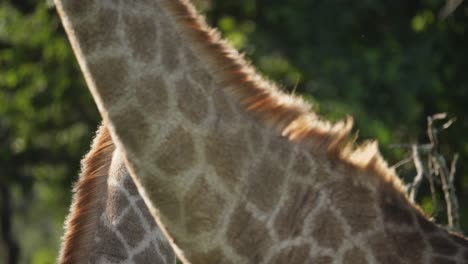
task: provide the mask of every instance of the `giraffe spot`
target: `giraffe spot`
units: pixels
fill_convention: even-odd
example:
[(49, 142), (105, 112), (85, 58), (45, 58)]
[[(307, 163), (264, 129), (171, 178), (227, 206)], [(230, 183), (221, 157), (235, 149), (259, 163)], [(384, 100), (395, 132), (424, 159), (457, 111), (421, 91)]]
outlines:
[(176, 83), (176, 87), (178, 91), (178, 96), (177, 105), (180, 110), (184, 115), (187, 118), (194, 123), (198, 124), (207, 116), (208, 112), (208, 104), (207, 99), (198, 85), (194, 85), (188, 81), (188, 79), (184, 77), (184, 78)]
[(261, 153), (261, 150), (264, 144), (265, 138), (265, 134), (266, 132), (262, 126), (261, 128), (258, 124), (252, 123), (247, 129), (247, 136), (249, 140), (249, 145), (253, 153)]
[(89, 64), (89, 70), (93, 77), (93, 79), (104, 103), (106, 105), (110, 104), (110, 102), (115, 101), (123, 97), (124, 97), (127, 86), (127, 83), (129, 68), (125, 58), (123, 57), (107, 57), (94, 61)]
[(242, 206), (238, 206), (232, 214), (230, 220), (227, 232), (227, 241), (231, 246), (235, 252), (249, 260), (250, 263), (260, 263), (266, 254), (273, 242), (268, 234), (268, 230), (266, 228), (266, 224), (257, 220), (248, 212)]
[(343, 258), (346, 262), (346, 263), (350, 263), (363, 264), (368, 263), (366, 259), (365, 254), (362, 250), (356, 247), (354, 247), (346, 251)]
[(137, 208), (139, 208), (146, 222), (149, 226), (150, 230), (154, 229), (157, 225), (155, 220), (149, 211), (149, 210), (144, 201), (140, 198), (135, 204), (136, 204)]
[(427, 219), (423, 216), (419, 214), (417, 214), (416, 219), (420, 228), (421, 228), (423, 232), (427, 233), (431, 233), (437, 230), (437, 228), (436, 224)]
[(148, 196), (151, 201), (155, 201), (155, 205), (165, 220), (172, 225), (176, 225), (180, 221), (180, 217), (181, 213), (180, 212), (181, 206), (180, 202), (175, 195), (176, 191), (174, 189), (167, 185), (159, 183), (159, 186), (152, 186), (151, 182), (143, 182), (143, 185), (148, 186), (146, 190)]
[(166, 257), (164, 255), (159, 253), (156, 249), (156, 245), (152, 243), (151, 243), (146, 246), (144, 250), (137, 254), (133, 256), (132, 261), (133, 259), (133, 263), (144, 264), (150, 264), (155, 263), (155, 261), (158, 263), (170, 263), (166, 261), (164, 262), (160, 262), (156, 261)]
[[(129, 108), (123, 111), (119, 111), (119, 113), (109, 113), (112, 115), (110, 117), (113, 122), (121, 125), (115, 127), (117, 135), (125, 147), (127, 151), (131, 154), (139, 154), (144, 153), (147, 146), (147, 141), (149, 137), (148, 125), (146, 122), (145, 118), (141, 113), (141, 112), (134, 108)], [(125, 129), (129, 127), (134, 127), (138, 129)]]
[[(97, 50), (100, 50), (113, 45), (117, 45), (121, 42), (117, 33), (118, 17), (117, 11), (110, 9), (102, 8), (96, 15), (92, 17), (92, 20), (87, 20), (79, 24), (75, 29), (76, 35), (79, 41), (80, 47), (84, 54), (89, 54)], [(81, 11), (77, 12), (82, 12), (86, 11), (86, 4)], [(79, 1), (80, 5), (83, 1)], [(72, 0), (67, 2), (73, 2)]]
[(216, 248), (216, 249), (209, 250), (208, 252), (196, 252), (196, 254), (189, 257), (190, 261), (194, 264), (217, 263), (228, 264), (233, 263), (226, 259), (227, 255), (226, 257), (223, 252), (220, 248)]
[(224, 204), (224, 200), (206, 181), (202, 176), (198, 178), (186, 196), (184, 204), (184, 211), (185, 213), (187, 230), (190, 235), (195, 235), (215, 229), (223, 212)]
[(128, 192), (130, 196), (139, 196), (138, 190), (126, 168), (125, 167), (125, 171), (123, 175), (122, 181), (122, 185), (124, 189)]
[(207, 162), (213, 166), (218, 177), (224, 182), (226, 187), (232, 190), (236, 187), (241, 177), (241, 173), (244, 161), (249, 159), (249, 155), (246, 146), (245, 140), (236, 134), (224, 133), (217, 131), (212, 131), (210, 135), (208, 135), (205, 141), (206, 142), (205, 149), (205, 154)]
[(309, 263), (314, 264), (332, 264), (333, 260), (333, 258), (329, 256), (314, 256)]
[(288, 195), (277, 216), (274, 223), (275, 228), (278, 234), (283, 240), (298, 236), (302, 231), (306, 217), (314, 206), (318, 197), (318, 192), (311, 187), (302, 184), (290, 183), (288, 190)]
[(310, 159), (304, 151), (299, 151), (297, 155), (295, 157), (292, 166), (292, 171), (298, 176), (304, 178), (309, 178), (316, 175), (318, 176), (316, 177), (322, 177), (326, 175), (318, 175), (315, 173), (316, 167), (312, 160)]
[(141, 60), (145, 62), (148, 62), (153, 60), (157, 52), (156, 46), (157, 42), (157, 31), (156, 26), (152, 18), (140, 16), (134, 16), (126, 15), (125, 17), (124, 15), (126, 40), (127, 40), (131, 49), (133, 55), (137, 60)]
[(272, 211), (280, 197), (280, 193), (281, 187), (284, 181), (285, 172), (282, 168), (278, 166), (278, 163), (264, 157), (260, 162), (249, 169), (247, 180), (248, 191), (247, 192), (247, 199), (252, 202), (261, 210), (265, 212)]
[(276, 160), (278, 164), (282, 164), (282, 168), (287, 168), (290, 158), (293, 152), (293, 147), (291, 143), (286, 137), (278, 136), (277, 134), (271, 135), (269, 133), (270, 131), (266, 132), (268, 133), (264, 133), (264, 137), (265, 135), (271, 139), (268, 145), (267, 152), (272, 157)]
[(395, 224), (400, 225), (413, 226), (413, 219), (411, 214), (405, 204), (400, 197), (395, 197), (395, 195), (388, 193), (384, 191), (381, 191), (379, 197), (379, 205), (383, 215), (383, 220), (386, 222)]
[(107, 198), (105, 211), (107, 219), (109, 219), (109, 221), (113, 221), (117, 219), (121, 213), (123, 208), (124, 208), (128, 207), (129, 203), (128, 199), (127, 198), (118, 188), (111, 186), (109, 186), (107, 191), (108, 195)]
[(306, 244), (305, 245), (293, 246), (283, 249), (268, 263), (277, 264), (282, 264), (286, 263), (291, 264), (297, 264), (310, 263), (306, 260), (308, 260), (310, 248), (310, 245)]
[(341, 244), (345, 235), (342, 227), (340, 222), (332, 212), (328, 210), (321, 210), (313, 219), (313, 226), (311, 234), (313, 238), (317, 241), (319, 245), (337, 250)]
[(424, 240), (418, 232), (405, 232), (399, 231), (387, 230), (387, 235), (388, 239), (386, 241), (392, 245), (396, 253), (404, 262), (413, 263), (422, 263), (422, 258), (425, 248), (425, 244)]
[(94, 5), (95, 2), (91, 0), (84, 0), (80, 1), (62, 1), (63, 7), (65, 11), (69, 14), (68, 17), (73, 18), (77, 17), (81, 17), (85, 15), (91, 11), (91, 9), (95, 8)]
[(378, 233), (371, 236), (368, 240), (370, 247), (372, 253), (375, 259), (381, 264), (389, 264), (402, 263), (401, 259), (396, 255), (397, 253), (393, 248), (393, 247), (387, 236), (383, 233)]
[(167, 140), (156, 149), (156, 153), (158, 153), (156, 160), (156, 164), (159, 168), (170, 176), (174, 176), (190, 168), (194, 164), (195, 160), (195, 148), (193, 140), (190, 134), (182, 127), (178, 127), (172, 131), (166, 139)]
[(167, 112), (168, 108), (168, 87), (166, 81), (159, 75), (145, 75), (137, 81), (134, 87), (137, 101), (140, 108), (151, 117), (155, 118), (159, 118)]
[(341, 213), (341, 214), (345, 219), (347, 223), (351, 228), (352, 233), (355, 234), (368, 229), (375, 223), (378, 214), (374, 208), (374, 197), (369, 189), (361, 185), (353, 183), (351, 177), (347, 177), (339, 182), (334, 182), (324, 189), (330, 189), (331, 200), (332, 202)]
[(437, 256), (431, 258), (431, 262), (429, 263), (434, 264), (456, 264), (456, 261), (443, 257)]
[(437, 235), (429, 238), (429, 242), (432, 248), (433, 252), (441, 255), (450, 256), (457, 254), (458, 249), (450, 240), (445, 237)]
[(170, 73), (174, 71), (178, 67), (180, 63), (179, 54), (181, 45), (183, 45), (181, 39), (176, 35), (176, 31), (173, 26), (166, 24), (160, 26), (164, 31), (162, 34), (165, 36), (161, 38), (161, 48), (159, 53), (161, 56), (163, 68), (165, 66), (166, 72)]
[[(212, 76), (211, 75), (206, 69), (201, 67), (196, 64), (193, 64), (192, 69), (190, 73), (190, 76), (195, 83), (199, 86), (205, 91), (207, 92), (211, 92), (213, 88), (214, 81)], [(199, 59), (198, 58), (194, 57), (193, 57), (190, 60), (194, 61)]]
[(96, 232), (100, 239), (95, 245), (91, 247), (93, 256), (101, 256), (107, 259), (107, 260), (119, 263), (127, 258), (127, 252), (121, 240), (117, 236), (115, 232), (105, 225), (99, 220), (98, 226)]
[(212, 100), (213, 98), (214, 108), (215, 106), (216, 119), (226, 124), (230, 124), (236, 121), (236, 115), (234, 111), (231, 107), (228, 101), (228, 97), (223, 89), (216, 89), (213, 93)]
[(133, 248), (137, 246), (140, 241), (144, 240), (144, 238), (146, 231), (143, 226), (142, 222), (140, 220), (138, 215), (134, 209), (131, 207), (125, 214), (117, 226), (117, 228), (125, 239), (128, 245)]

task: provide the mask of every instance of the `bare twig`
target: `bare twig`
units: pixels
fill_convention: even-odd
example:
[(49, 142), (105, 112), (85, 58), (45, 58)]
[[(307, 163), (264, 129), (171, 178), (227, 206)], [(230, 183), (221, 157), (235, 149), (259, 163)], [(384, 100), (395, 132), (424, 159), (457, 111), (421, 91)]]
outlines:
[(391, 166), (392, 169), (396, 169), (403, 165), (412, 161), (412, 156), (410, 156), (402, 160)]
[(412, 151), (412, 157), (417, 173), (415, 177), (411, 186), (410, 193), (410, 200), (414, 202), (415, 202), (418, 191), (421, 184), (424, 178), (424, 167), (422, 162), (421, 161), (418, 150), (418, 146), (415, 144), (413, 144)]
[(426, 175), (429, 181), (429, 183), (431, 195), (433, 210), (433, 216), (434, 216), (438, 215), (439, 211), (439, 203), (436, 195), (436, 191), (432, 169), (432, 161), (431, 157), (428, 157), (428, 165), (429, 171)]
[(442, 20), (443, 20), (452, 14), (456, 9), (463, 1), (464, 0), (447, 0), (445, 5), (439, 13), (439, 19)]
[[(444, 156), (439, 153), (439, 143), (437, 135), (438, 131), (435, 127), (434, 121), (446, 119), (447, 115), (445, 113), (441, 113), (428, 117), (427, 133), (433, 147), (430, 156), (430, 174), (438, 175), (441, 181), (442, 189), (446, 205), (448, 227), (452, 229), (459, 229), (459, 224), (458, 201), (455, 192), (453, 181), (455, 170), (456, 162), (458, 158), (454, 157), (454, 161), (452, 161), (452, 167), (449, 172)], [(442, 130), (448, 127), (453, 123), (454, 119), (451, 119), (442, 126)]]

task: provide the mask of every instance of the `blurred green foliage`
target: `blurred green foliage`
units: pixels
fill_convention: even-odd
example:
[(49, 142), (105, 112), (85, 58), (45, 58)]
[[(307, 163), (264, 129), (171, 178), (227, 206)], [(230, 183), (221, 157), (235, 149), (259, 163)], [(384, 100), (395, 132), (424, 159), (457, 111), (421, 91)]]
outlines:
[[(342, 118), (347, 114), (354, 116), (361, 138), (377, 138), (386, 157), (393, 164), (404, 157), (406, 150), (388, 148), (391, 143), (426, 142), (425, 129), (426, 116), (439, 112), (446, 112), (459, 119), (456, 124), (441, 135), (442, 151), (448, 155), (455, 152), (461, 153), (456, 185), (462, 211), (462, 229), (468, 232), (468, 208), (464, 206), (468, 201), (468, 109), (465, 104), (468, 100), (468, 31), (468, 8), (466, 2), (445, 21), (438, 21), (437, 13), (444, 4), (443, 0), (391, 1), (296, 0), (292, 1), (268, 0), (246, 0), (232, 1), (198, 0), (200, 7), (208, 16), (210, 24), (217, 26), (234, 45), (245, 53), (265, 75), (281, 84), (284, 89), (302, 94), (314, 105), (316, 110), (333, 120)], [(80, 159), (87, 151), (99, 118), (53, 6), (47, 1), (3, 0), (0, 5), (0, 186), (6, 187), (11, 207), (12, 232), (20, 247), (20, 263), (54, 263), (57, 255), (63, 223), (71, 198), (71, 184), (77, 179)], [(432, 209), (427, 189), (421, 199), (423, 209), (430, 213)], [(0, 264), (6, 255), (3, 235), (0, 231)], [(415, 173), (410, 167), (399, 172), (407, 181)], [(443, 214), (435, 218), (444, 223)]]

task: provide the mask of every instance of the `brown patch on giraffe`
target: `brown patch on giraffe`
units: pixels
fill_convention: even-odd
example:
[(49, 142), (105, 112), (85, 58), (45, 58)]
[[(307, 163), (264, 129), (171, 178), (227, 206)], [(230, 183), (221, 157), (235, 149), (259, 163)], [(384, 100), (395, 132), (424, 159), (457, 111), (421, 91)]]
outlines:
[[(278, 136), (276, 134), (270, 135), (272, 134), (267, 134), (267, 135), (270, 140), (268, 146), (266, 150), (270, 157), (276, 161), (273, 162), (277, 163), (282, 166), (283, 169), (287, 169), (288, 162), (290, 159), (294, 151), (294, 146), (290, 144), (289, 140), (288, 139), (284, 137)], [(268, 133), (267, 130), (265, 134)]]
[(213, 166), (218, 177), (220, 177), (227, 187), (231, 190), (235, 189), (239, 182), (241, 177), (241, 173), (244, 162), (244, 160), (248, 159), (248, 152), (246, 149), (246, 143), (244, 139), (235, 134), (223, 133), (220, 131), (212, 131), (211, 134), (206, 136), (205, 154), (207, 162)]
[(182, 41), (179, 36), (175, 34), (173, 26), (168, 24), (169, 23), (166, 23), (159, 25), (159, 28), (163, 29), (162, 35), (165, 35), (161, 39), (161, 44), (159, 53), (161, 57), (162, 61), (161, 65), (165, 68), (168, 73), (172, 73), (180, 65), (180, 61), (179, 54), (181, 45), (184, 45)]
[(126, 39), (132, 52), (132, 56), (133, 56), (138, 60), (146, 62), (150, 62), (155, 58), (157, 51), (156, 44), (157, 46), (158, 31), (155, 24), (153, 19), (150, 17), (146, 17), (139, 15), (124, 15), (125, 29)]
[(369, 244), (372, 253), (375, 259), (381, 264), (393, 264), (402, 262), (400, 258), (396, 255), (397, 253), (393, 248), (391, 243), (388, 242), (388, 237), (383, 233), (377, 233), (373, 235), (367, 240)]
[(139, 129), (126, 129), (125, 127), (119, 126), (115, 127), (116, 133), (121, 140), (124, 145), (127, 146), (127, 151), (131, 151), (132, 154), (144, 152), (145, 147), (147, 147), (147, 141), (149, 137), (148, 132), (148, 125), (144, 115), (136, 108), (131, 107), (124, 111), (119, 111), (119, 114), (110, 117), (117, 123), (126, 124), (130, 126), (136, 127)]
[[(316, 173), (314, 173), (316, 169), (314, 162), (309, 159), (304, 151), (299, 150), (297, 154), (294, 159), (292, 166), (292, 171), (297, 175), (303, 178), (308, 178), (312, 177), (316, 175)], [(316, 176), (320, 176), (322, 175), (318, 175)]]
[[(158, 181), (158, 186), (153, 188), (149, 188), (145, 189), (147, 195), (150, 201), (155, 201), (155, 207), (164, 218), (165, 221), (170, 221), (170, 225), (175, 225), (179, 224), (181, 216), (181, 209), (182, 205), (177, 196), (173, 185), (166, 182), (168, 181), (163, 179), (160, 181)], [(144, 186), (148, 186), (155, 183), (148, 179), (142, 178), (140, 183)], [(167, 177), (172, 177), (172, 175)]]
[(117, 11), (110, 9), (103, 8), (98, 11), (98, 13), (89, 20), (83, 21), (85, 22), (79, 24), (75, 29), (76, 34), (79, 40), (80, 47), (84, 54), (89, 54), (97, 50), (106, 48), (120, 42), (120, 40), (117, 31), (118, 19), (118, 15)]
[(314, 264), (332, 264), (333, 262), (333, 258), (329, 256), (319, 256), (321, 255), (312, 257), (311, 261), (307, 263)]
[(112, 221), (116, 219), (120, 214), (123, 208), (126, 208), (129, 204), (129, 202), (127, 198), (118, 188), (111, 185), (109, 186), (108, 187), (108, 195), (106, 204), (105, 209), (106, 215), (110, 221)]
[(301, 234), (305, 219), (316, 203), (316, 200), (318, 196), (318, 192), (314, 188), (302, 184), (290, 183), (288, 190), (288, 196), (277, 215), (274, 224), (276, 232), (283, 240), (297, 236)]
[(62, 1), (63, 7), (66, 12), (70, 14), (69, 17), (74, 18), (83, 16), (90, 12), (94, 7), (95, 2), (91, 0), (84, 0), (80, 1)]
[(143, 216), (149, 226), (150, 229), (154, 229), (156, 226), (156, 222), (155, 220), (149, 211), (144, 201), (145, 200), (139, 199), (135, 204), (137, 208), (140, 208)]
[(229, 124), (236, 121), (236, 114), (229, 104), (227, 99), (226, 92), (222, 89), (214, 89), (212, 98), (215, 110), (216, 117), (217, 121), (225, 122), (225, 123)]
[(388, 223), (399, 225), (414, 226), (413, 217), (408, 206), (404, 201), (405, 197), (400, 197), (399, 193), (396, 194), (388, 192), (384, 190), (379, 191), (378, 203), (383, 215), (383, 220)]
[(281, 195), (281, 188), (284, 181), (284, 171), (278, 164), (278, 162), (271, 160), (264, 156), (262, 160), (251, 167), (248, 171), (248, 175), (246, 179), (248, 188), (246, 195), (248, 200), (250, 201), (260, 209), (265, 212), (269, 212), (274, 209), (275, 206)]
[(431, 260), (430, 264), (457, 264), (456, 261), (455, 261), (451, 259), (439, 256), (434, 256), (436, 257), (432, 257)]
[(189, 81), (185, 76), (181, 80), (177, 81), (175, 85), (177, 90), (178, 97), (177, 102), (178, 109), (182, 112), (184, 116), (194, 123), (199, 124), (208, 114), (208, 101), (206, 96), (198, 85), (195, 85)]
[(431, 233), (437, 231), (438, 229), (437, 225), (419, 213), (416, 214), (416, 219), (419, 226), (424, 233)]
[(168, 92), (169, 88), (164, 78), (159, 75), (155, 75), (146, 75), (139, 79), (135, 85), (135, 93), (138, 104), (138, 106), (145, 110), (152, 118), (159, 118), (165, 114), (168, 110)]
[(146, 231), (143, 226), (138, 215), (134, 209), (130, 207), (117, 225), (117, 228), (125, 238), (128, 245), (133, 248), (137, 246), (139, 242), (141, 242), (144, 238)]
[(353, 182), (353, 175), (346, 175), (341, 181), (333, 182), (322, 188), (330, 190), (330, 197), (332, 204), (336, 206), (347, 223), (351, 228), (352, 233), (355, 234), (368, 229), (375, 223), (377, 217), (377, 213), (374, 207), (374, 198), (371, 191), (358, 183)]
[(195, 148), (193, 140), (191, 134), (181, 127), (177, 127), (177, 128), (170, 132), (169, 135), (163, 143), (155, 150), (157, 157), (155, 160), (155, 164), (163, 171), (172, 177), (176, 176), (180, 173), (190, 168), (194, 163), (196, 158), (195, 155)]
[(293, 264), (299, 264), (308, 263), (309, 253), (311, 246), (308, 244), (303, 244), (305, 245), (293, 246), (283, 249), (280, 250), (279, 254), (272, 258), (270, 262), (268, 263), (275, 264), (286, 264), (284, 263)]
[(400, 258), (404, 261), (410, 263), (422, 263), (423, 254), (426, 248), (425, 242), (423, 238), (419, 232), (408, 232), (388, 230), (386, 231), (388, 239), (386, 241), (392, 245), (393, 249)]
[(347, 250), (343, 257), (343, 261), (344, 259), (345, 263), (362, 264), (368, 263), (367, 258), (366, 260), (365, 254), (362, 250), (356, 247), (350, 248), (352, 249)]
[(250, 147), (252, 152), (256, 154), (261, 153), (261, 150), (264, 144), (266, 130), (263, 130), (263, 128), (257, 125), (256, 126), (253, 122), (247, 127), (246, 128), (246, 137), (248, 138), (249, 144)]
[(121, 182), (122, 180), (122, 187), (127, 191), (130, 196), (139, 196), (139, 194), (135, 184), (134, 184), (133, 180), (129, 174), (127, 169), (125, 167), (125, 174), (124, 172)]
[(217, 248), (210, 250), (207, 252), (202, 252), (197, 255), (194, 255), (189, 257), (190, 261), (190, 263), (195, 264), (218, 263), (216, 264), (231, 264), (232, 262), (228, 261), (230, 260), (225, 259), (225, 256), (223, 252), (220, 248)]
[(269, 236), (264, 223), (257, 220), (248, 212), (247, 212), (243, 206), (238, 206), (232, 214), (227, 232), (227, 241), (237, 253), (249, 260), (250, 263), (260, 263), (272, 244), (272, 240)]
[[(200, 66), (195, 65), (190, 74), (191, 79), (205, 91), (210, 93), (213, 89), (213, 79), (211, 75), (207, 73), (205, 69), (201, 69), (199, 68)], [(193, 59), (198, 60), (198, 57)]]
[[(114, 261), (118, 263), (125, 260), (128, 256), (124, 245), (118, 237), (114, 231), (110, 230), (110, 227), (105, 226), (100, 220), (97, 226), (97, 233), (99, 233), (100, 237), (99, 241), (95, 244), (92, 248), (91, 256), (101, 256), (105, 258), (110, 261)], [(71, 263), (80, 263), (79, 261)], [(65, 263), (69, 263), (71, 262), (62, 262)], [(79, 260), (87, 259), (85, 258)]]
[(343, 228), (340, 226), (342, 225), (334, 214), (330, 210), (324, 209), (312, 218), (313, 224), (312, 230), (310, 235), (316, 240), (319, 245), (337, 250), (343, 241), (345, 236)]
[(123, 98), (127, 89), (128, 81), (129, 68), (125, 57), (106, 57), (93, 62), (89, 63), (89, 70), (93, 77), (96, 87), (98, 87), (100, 93), (103, 100), (106, 105), (110, 102), (117, 99)]
[(144, 264), (150, 264), (155, 263), (156, 257), (157, 256), (162, 256), (162, 254), (159, 254), (156, 248), (156, 245), (152, 244), (154, 243), (149, 243), (151, 244), (148, 246), (142, 251), (133, 256), (132, 261), (133, 259), (133, 263)]
[(432, 251), (435, 253), (446, 256), (454, 256), (458, 251), (458, 247), (451, 242), (447, 237), (438, 235), (434, 235), (436, 236), (432, 236), (429, 238), (429, 242), (432, 248)]
[(215, 229), (222, 215), (225, 203), (223, 198), (207, 183), (204, 177), (200, 176), (193, 185), (185, 197), (183, 202), (186, 222), (187, 231), (189, 235), (194, 235)]

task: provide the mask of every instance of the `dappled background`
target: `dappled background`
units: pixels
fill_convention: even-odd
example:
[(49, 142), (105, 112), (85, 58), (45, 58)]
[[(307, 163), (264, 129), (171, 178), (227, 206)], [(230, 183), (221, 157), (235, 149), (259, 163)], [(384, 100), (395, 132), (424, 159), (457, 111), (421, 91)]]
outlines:
[[(330, 119), (335, 120), (351, 115), (355, 117), (356, 127), (361, 139), (375, 138), (379, 140), (382, 152), (392, 166), (412, 155), (407, 145), (413, 143), (424, 144), (428, 142), (426, 131), (426, 117), (436, 113), (446, 112), (449, 118), (456, 118), (456, 122), (439, 134), (440, 150), (449, 164), (455, 153), (459, 153), (455, 182), (460, 207), (461, 229), (468, 233), (468, 6), (466, 1), (441, 21), (439, 14), (445, 2), (441, 0), (344, 1), (340, 0), (239, 0), (235, 1), (213, 0), (197, 0), (198, 7), (207, 14), (209, 23), (217, 27), (238, 49), (242, 50), (265, 75), (276, 81), (286, 90), (302, 95), (313, 104), (316, 110)], [(6, 256), (17, 256), (17, 263), (54, 263), (57, 255), (63, 223), (71, 200), (71, 186), (78, 176), (80, 159), (87, 151), (100, 118), (91, 98), (51, 1), (19, 0), (2, 0), (0, 6), (0, 263), (7, 263)], [(447, 224), (442, 192), (437, 190), (436, 198), (440, 203), (440, 209), (435, 211), (427, 182), (424, 182), (417, 198), (423, 209), (439, 223)], [(416, 173), (412, 161), (408, 161), (397, 169), (406, 182), (411, 182)]]

